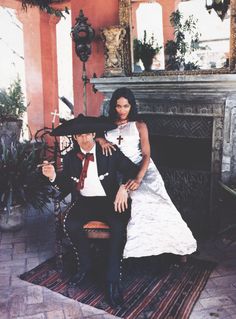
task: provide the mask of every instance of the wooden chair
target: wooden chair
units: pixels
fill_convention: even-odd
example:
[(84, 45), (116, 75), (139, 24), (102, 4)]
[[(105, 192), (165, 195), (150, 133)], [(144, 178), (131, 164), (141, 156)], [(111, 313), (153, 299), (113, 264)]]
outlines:
[[(67, 210), (70, 209), (70, 205), (64, 209), (62, 207), (63, 194), (58, 194), (58, 190), (54, 192), (57, 193), (53, 196), (54, 208), (55, 221), (56, 253), (56, 259), (57, 269), (61, 272), (63, 272), (64, 266), (64, 260), (63, 258), (69, 248), (72, 252), (72, 246), (65, 234), (63, 228), (63, 220)], [(91, 243), (94, 240), (104, 240), (110, 238), (110, 229), (108, 225), (102, 222), (98, 221), (90, 221), (83, 227), (86, 234), (87, 238), (91, 239)], [(72, 254), (76, 255), (76, 252), (72, 253)]]

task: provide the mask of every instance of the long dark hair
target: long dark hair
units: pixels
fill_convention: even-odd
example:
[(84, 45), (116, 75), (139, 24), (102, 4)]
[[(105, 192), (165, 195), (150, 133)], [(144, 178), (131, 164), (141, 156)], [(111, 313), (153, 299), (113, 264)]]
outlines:
[(109, 112), (108, 112), (110, 120), (113, 122), (117, 119), (117, 114), (116, 110), (117, 100), (122, 97), (127, 99), (131, 107), (130, 111), (128, 115), (128, 120), (131, 121), (135, 121), (138, 119), (138, 115), (136, 101), (133, 92), (129, 89), (125, 87), (121, 87), (123, 88), (119, 88), (113, 92), (109, 105)]

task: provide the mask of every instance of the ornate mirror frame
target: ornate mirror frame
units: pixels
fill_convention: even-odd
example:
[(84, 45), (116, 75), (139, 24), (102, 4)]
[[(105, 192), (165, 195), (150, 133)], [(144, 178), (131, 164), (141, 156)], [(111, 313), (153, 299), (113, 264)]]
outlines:
[(230, 39), (229, 62), (229, 67), (222, 69), (213, 69), (185, 71), (167, 71), (163, 70), (147, 72), (137, 73), (132, 73), (131, 56), (130, 25), (131, 27), (131, 0), (119, 0), (119, 20), (120, 26), (126, 28), (126, 36), (124, 40), (121, 55), (122, 62), (123, 68), (123, 73), (127, 76), (135, 76), (150, 75), (155, 76), (159, 75), (163, 75), (194, 74), (219, 74), (236, 73), (236, 0), (230, 0)]

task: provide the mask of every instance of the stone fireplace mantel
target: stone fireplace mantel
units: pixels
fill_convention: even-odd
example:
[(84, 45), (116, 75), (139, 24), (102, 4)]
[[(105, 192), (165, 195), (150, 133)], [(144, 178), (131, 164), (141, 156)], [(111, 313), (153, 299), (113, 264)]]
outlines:
[(93, 78), (90, 81), (98, 91), (104, 93), (104, 100), (101, 111), (102, 114), (107, 114), (109, 100), (114, 90), (120, 87), (125, 86), (131, 89), (134, 93), (137, 100), (138, 108), (140, 113), (148, 113), (176, 115), (210, 116), (214, 118), (213, 149), (218, 148), (220, 152), (216, 155), (219, 159), (214, 165), (218, 167), (215, 171), (214, 167), (212, 173), (216, 172), (220, 165), (221, 175), (221, 179), (225, 182), (236, 181), (236, 74), (199, 74), (196, 75), (149, 76), (131, 77), (113, 77)]

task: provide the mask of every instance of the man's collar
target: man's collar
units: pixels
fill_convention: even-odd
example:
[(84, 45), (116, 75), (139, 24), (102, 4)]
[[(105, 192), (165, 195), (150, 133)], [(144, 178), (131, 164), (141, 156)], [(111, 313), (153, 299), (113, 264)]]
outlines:
[(90, 153), (91, 153), (95, 154), (96, 152), (96, 143), (94, 143), (94, 145), (90, 151), (89, 152), (84, 150), (85, 149), (81, 149), (83, 148), (81, 146), (80, 149), (83, 154)]

